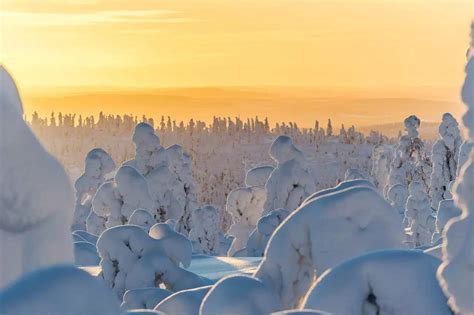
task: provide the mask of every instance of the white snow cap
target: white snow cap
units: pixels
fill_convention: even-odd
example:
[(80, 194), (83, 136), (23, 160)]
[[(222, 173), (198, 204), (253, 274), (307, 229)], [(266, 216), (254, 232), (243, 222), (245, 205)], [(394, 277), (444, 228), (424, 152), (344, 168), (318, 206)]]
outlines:
[(15, 83), (5, 68), (0, 67), (0, 208), (0, 253), (9, 253), (3, 255), (0, 267), (0, 287), (29, 271), (56, 263), (73, 263), (72, 238), (69, 231), (69, 227), (72, 222), (74, 199), (72, 188), (68, 177), (61, 164), (45, 150), (24, 121), (22, 115), (22, 104)]
[(439, 206), (436, 219), (436, 227), (438, 232), (441, 233), (444, 229), (444, 228), (450, 219), (457, 217), (461, 215), (461, 211), (456, 205), (452, 199), (448, 199), (446, 200), (442, 200), (439, 204)]
[(321, 196), (330, 194), (350, 188), (355, 187), (364, 187), (373, 188), (375, 189), (374, 185), (369, 181), (365, 179), (353, 179), (355, 180), (350, 180), (344, 181), (338, 184), (337, 186), (325, 189), (320, 190), (311, 194), (310, 196), (306, 198), (302, 205), (303, 205)]
[(247, 172), (245, 178), (245, 183), (246, 187), (250, 187), (255, 186), (264, 187), (267, 180), (274, 169), (274, 167), (272, 166), (267, 165), (265, 166), (260, 166), (253, 168), (248, 171)]
[(442, 291), (436, 278), (436, 270), (440, 263), (439, 259), (419, 251), (401, 250), (386, 250), (365, 255), (346, 261), (330, 270), (320, 277), (309, 291), (303, 303), (304, 308), (311, 308), (324, 310), (331, 313), (341, 315), (390, 314), (417, 314), (448, 315), (452, 313), (447, 305), (447, 300)]
[(290, 137), (283, 135), (276, 137), (270, 148), (270, 155), (279, 165), (287, 161), (294, 159), (301, 163), (304, 163), (304, 158), (302, 152), (294, 145), (292, 140)]
[(204, 299), (199, 310), (201, 315), (210, 315), (233, 314), (258, 315), (267, 314), (281, 309), (281, 304), (278, 296), (274, 291), (259, 280), (252, 277), (240, 275), (225, 277), (217, 282), (207, 294)]
[(418, 137), (419, 133), (418, 132), (418, 127), (419, 129), (421, 123), (420, 119), (416, 116), (415, 115), (411, 115), (404, 120), (404, 125), (406, 130), (409, 137), (413, 138)]
[(308, 289), (314, 277), (320, 275), (326, 270), (345, 260), (364, 253), (381, 249), (402, 247), (403, 233), (402, 220), (396, 211), (372, 188), (358, 186), (319, 197), (305, 204), (291, 214), (275, 232), (270, 240), (266, 250), (264, 259), (254, 275), (263, 281), (268, 287), (276, 288), (285, 308), (290, 308), (295, 306)]
[(148, 210), (142, 209), (136, 209), (132, 214), (129, 219), (128, 223), (132, 225), (136, 225), (142, 227), (147, 233), (149, 230), (156, 222), (154, 218), (150, 213)]
[(29, 315), (33, 314), (64, 315), (83, 315), (87, 314), (114, 315), (121, 315), (118, 299), (114, 295), (100, 280), (94, 278), (86, 272), (75, 267), (69, 266), (57, 266), (39, 270), (24, 277), (0, 293), (0, 314), (5, 315)]
[(404, 186), (400, 184), (395, 184), (389, 189), (387, 194), (387, 198), (394, 209), (396, 209), (399, 214), (403, 217), (405, 212), (405, 208), (408, 197), (408, 192), (405, 186)]

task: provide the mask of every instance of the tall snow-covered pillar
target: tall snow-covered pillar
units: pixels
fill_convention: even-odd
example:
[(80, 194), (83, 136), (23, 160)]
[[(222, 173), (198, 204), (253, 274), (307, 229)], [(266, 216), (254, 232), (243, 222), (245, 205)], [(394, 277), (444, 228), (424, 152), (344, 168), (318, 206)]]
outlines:
[[(454, 191), (454, 199), (457, 205), (462, 211), (461, 216), (453, 219), (448, 222), (443, 234), (443, 262), (438, 271), (438, 277), (442, 287), (449, 299), (449, 304), (456, 313), (463, 314), (474, 314), (474, 301), (473, 297), (474, 287), (472, 280), (474, 277), (474, 221), (473, 217), (474, 205), (474, 197), (472, 193), (474, 190), (474, 151), (471, 149), (469, 160), (462, 166), (460, 174), (455, 184)], [(471, 25), (471, 45), (468, 54), (468, 60), (466, 68), (466, 76), (461, 95), (463, 101), (467, 107), (467, 110), (463, 117), (463, 120), (467, 141), (474, 142), (474, 21)]]

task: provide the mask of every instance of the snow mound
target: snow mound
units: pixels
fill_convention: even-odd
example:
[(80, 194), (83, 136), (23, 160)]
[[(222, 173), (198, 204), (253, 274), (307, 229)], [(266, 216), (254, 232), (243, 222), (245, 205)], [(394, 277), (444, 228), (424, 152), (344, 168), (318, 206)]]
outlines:
[(96, 245), (98, 238), (97, 236), (92, 234), (85, 231), (79, 230), (75, 230), (77, 231), (72, 232), (73, 237), (75, 236), (79, 238), (83, 241), (89, 242), (90, 243)]
[(274, 169), (274, 168), (275, 167), (266, 165), (267, 166), (261, 166), (253, 168), (248, 171), (247, 172), (245, 178), (245, 183), (246, 187), (254, 187), (252, 186), (264, 187), (267, 180)]
[(278, 295), (271, 289), (267, 287), (264, 283), (257, 279), (252, 277), (240, 275), (226, 277), (222, 279), (215, 284), (207, 294), (202, 302), (200, 309), (200, 314), (211, 315), (219, 315), (223, 314), (234, 315), (242, 314), (251, 315), (256, 315), (267, 314), (281, 309), (281, 304)]
[(447, 315), (451, 314), (447, 301), (436, 279), (436, 271), (440, 263), (438, 259), (419, 251), (401, 250), (386, 250), (361, 256), (342, 263), (322, 275), (309, 291), (303, 304), (305, 308), (321, 309), (338, 315), (393, 314), (416, 314)]
[(22, 103), (14, 81), (4, 67), (0, 65), (0, 219), (0, 253), (9, 253), (2, 256), (2, 262), (0, 266), (0, 288), (25, 273), (42, 267), (58, 263), (73, 263), (73, 257), (72, 238), (69, 231), (69, 227), (72, 222), (74, 202), (74, 196), (70, 182), (61, 164), (45, 150), (23, 119)]
[(147, 287), (158, 287), (162, 285), (172, 291), (176, 291), (195, 287), (205, 284), (205, 280), (198, 276), (180, 267), (180, 263), (187, 268), (190, 264), (191, 256), (189, 241), (179, 233), (175, 232), (159, 239), (152, 238), (138, 226), (130, 225), (125, 225), (108, 229), (102, 233), (98, 241), (97, 246), (101, 260), (100, 264), (104, 280), (120, 298), (126, 290)]
[(257, 227), (251, 234), (246, 244), (246, 255), (252, 257), (262, 257), (269, 240), (273, 233), (289, 214), (288, 210), (282, 209), (278, 209), (269, 212), (268, 214), (260, 218), (258, 222)]
[(73, 242), (74, 249), (75, 265), (80, 266), (99, 266), (100, 258), (98, 254), (97, 249), (95, 245), (88, 242), (83, 241), (81, 242)]
[(403, 228), (401, 219), (398, 214), (373, 188), (358, 186), (319, 197), (307, 203), (292, 213), (274, 233), (266, 249), (265, 256), (255, 275), (268, 286), (276, 289), (285, 307), (289, 308), (294, 307), (306, 292), (314, 277), (320, 275), (326, 270), (347, 259), (375, 250), (401, 247), (403, 240)]
[(148, 288), (139, 288), (126, 291), (123, 297), (123, 301), (120, 307), (124, 310), (141, 309), (153, 309), (163, 300), (172, 294), (172, 292), (168, 290), (154, 287)]
[(205, 286), (198, 288), (180, 291), (171, 295), (156, 306), (155, 310), (162, 312), (167, 315), (194, 315), (199, 314), (199, 309), (202, 301), (204, 297), (208, 292), (212, 286)]
[(231, 256), (236, 252), (244, 248), (250, 235), (255, 228), (260, 217), (263, 211), (263, 207), (266, 199), (266, 192), (264, 188), (253, 186), (255, 187), (239, 188), (232, 190), (228, 196), (226, 206), (226, 211), (230, 213), (234, 222), (226, 233), (235, 237), (227, 254)]
[(40, 270), (23, 277), (0, 293), (0, 314), (5, 315), (29, 315), (33, 314), (56, 315), (82, 315), (86, 314), (95, 315), (121, 315), (119, 303), (116, 297), (101, 281), (94, 278), (86, 272), (71, 266), (56, 266), (49, 268)]
[(129, 310), (124, 314), (131, 315), (167, 315), (164, 313), (152, 310), (144, 309), (135, 309), (133, 310)]
[(304, 309), (306, 310), (290, 310), (272, 313), (270, 314), (273, 315), (316, 315), (333, 315), (331, 314), (323, 311)]

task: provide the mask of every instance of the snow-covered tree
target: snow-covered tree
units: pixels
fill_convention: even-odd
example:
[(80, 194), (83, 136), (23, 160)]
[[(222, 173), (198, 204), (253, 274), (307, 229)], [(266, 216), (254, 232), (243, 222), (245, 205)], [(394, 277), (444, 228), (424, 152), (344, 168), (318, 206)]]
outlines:
[(406, 204), (405, 215), (411, 235), (411, 239), (415, 247), (427, 245), (431, 243), (432, 236), (435, 231), (435, 219), (430, 203), (429, 197), (425, 190), (424, 186), (421, 182), (415, 181), (409, 185), (409, 196)]
[(200, 309), (200, 314), (212, 315), (231, 314), (260, 315), (269, 314), (281, 309), (281, 303), (277, 294), (258, 279), (252, 277), (241, 275), (234, 275), (222, 279), (215, 284), (208, 293), (203, 300)]
[(264, 206), (265, 212), (281, 208), (291, 211), (295, 210), (303, 201), (307, 197), (315, 190), (315, 184), (311, 174), (307, 168), (305, 159), (301, 151), (295, 147), (291, 139), (287, 136), (279, 136), (272, 144), (270, 150), (270, 156), (277, 162), (277, 166), (273, 171), (267, 181), (265, 187), (267, 191), (267, 198)]
[(412, 181), (422, 181), (425, 185), (426, 190), (428, 188), (429, 176), (425, 158), (423, 151), (423, 143), (418, 136), (418, 129), (421, 122), (419, 118), (413, 115), (406, 118), (404, 122), (406, 134), (400, 137), (398, 145), (396, 149), (394, 157), (392, 161), (387, 184), (385, 190), (386, 194), (391, 187), (397, 184), (403, 185), (407, 191), (409, 186)]
[(95, 148), (86, 154), (84, 173), (75, 181), (76, 199), (74, 218), (72, 230), (86, 230), (86, 220), (92, 208), (92, 200), (99, 186), (106, 181), (108, 174), (115, 170), (115, 164), (113, 160), (107, 152), (100, 148)]
[(136, 209), (132, 214), (129, 219), (128, 224), (135, 225), (142, 227), (147, 233), (149, 230), (156, 222), (155, 218), (153, 216), (148, 210), (144, 209)]
[(398, 184), (392, 186), (389, 190), (387, 195), (387, 199), (389, 200), (392, 207), (397, 210), (401, 217), (405, 217), (405, 210), (406, 204), (408, 197), (408, 193), (405, 187), (405, 186)]
[(54, 264), (73, 263), (73, 254), (72, 239), (69, 230), (73, 215), (74, 203), (73, 191), (68, 177), (61, 164), (45, 150), (23, 119), (23, 108), (19, 92), (13, 79), (4, 67), (0, 65), (0, 254), (1, 258), (0, 271), (0, 289), (25, 273)]
[(191, 243), (182, 234), (172, 231), (158, 239), (150, 236), (140, 227), (132, 225), (126, 225), (110, 228), (103, 232), (98, 241), (97, 246), (101, 260), (100, 264), (103, 278), (110, 288), (121, 298), (126, 290), (138, 288), (164, 286), (172, 292), (204, 285), (204, 279), (180, 267), (180, 263), (185, 267), (189, 266), (191, 259)]
[(145, 288), (140, 288), (128, 290), (125, 293), (123, 297), (123, 301), (121, 305), (121, 310), (142, 309), (154, 309), (156, 305), (169, 296), (174, 292), (162, 288), (152, 287), (147, 287)]
[(113, 181), (106, 182), (99, 187), (92, 201), (92, 211), (88, 218), (86, 223), (88, 232), (98, 235), (106, 228), (114, 227), (114, 226), (126, 224), (134, 211), (138, 209), (143, 209), (147, 210), (156, 217), (156, 205), (149, 194), (147, 181), (135, 168), (128, 166), (123, 166), (118, 169)]
[[(465, 314), (469, 314), (474, 313), (474, 299), (472, 299), (472, 293), (474, 290), (474, 286), (473, 282), (469, 280), (474, 278), (474, 234), (474, 221), (473, 217), (474, 205), (474, 151), (471, 150), (470, 157), (468, 161), (462, 166), (461, 171), (454, 188), (454, 200), (462, 212), (461, 216), (448, 222), (443, 233), (443, 245), (442, 252), (443, 262), (438, 271), (438, 278), (443, 289), (449, 300), (449, 304), (456, 313)], [(467, 107), (467, 110), (463, 117), (463, 123), (466, 130), (466, 139), (471, 142), (474, 142), (474, 21), (471, 25), (471, 46), (468, 55), (468, 62), (466, 68), (466, 76), (461, 95), (463, 101)]]
[(461, 211), (456, 205), (452, 199), (446, 199), (440, 201), (435, 223), (436, 231), (432, 238), (433, 242), (437, 241), (442, 234), (445, 227), (448, 222), (453, 218), (457, 217), (461, 215)]
[(190, 239), (193, 243), (193, 248), (194, 252), (210, 255), (219, 255), (220, 251), (220, 222), (219, 213), (217, 209), (211, 205), (205, 205), (201, 207), (194, 209), (192, 213), (192, 228), (189, 234)]
[(266, 248), (265, 257), (254, 275), (269, 287), (276, 289), (285, 308), (294, 307), (306, 293), (314, 278), (322, 274), (326, 270), (347, 259), (375, 250), (401, 247), (403, 240), (403, 230), (402, 221), (397, 212), (372, 188), (360, 186), (350, 188), (324, 195), (307, 202), (289, 216), (275, 232)]
[(231, 256), (236, 252), (244, 248), (250, 235), (255, 228), (259, 219), (261, 216), (266, 197), (266, 192), (263, 187), (253, 186), (255, 187), (240, 188), (232, 190), (229, 194), (226, 205), (226, 211), (232, 215), (233, 222), (227, 233), (234, 237), (231, 247), (227, 255)]
[(329, 137), (331, 137), (333, 134), (333, 129), (331, 119), (328, 119), (328, 122), (326, 131), (326, 135)]
[(245, 183), (246, 187), (254, 187), (252, 186), (264, 187), (267, 181), (274, 169), (274, 167), (273, 166), (265, 165), (266, 166), (261, 166), (250, 169), (246, 174), (245, 179)]
[(456, 119), (450, 113), (445, 113), (442, 118), (442, 122), (439, 127), (439, 133), (440, 137), (434, 144), (432, 150), (432, 160), (433, 166), (431, 176), (430, 195), (433, 209), (437, 209), (440, 201), (444, 199), (443, 196), (448, 189), (449, 183), (456, 178), (457, 166), (459, 155), (459, 150), (462, 141)]

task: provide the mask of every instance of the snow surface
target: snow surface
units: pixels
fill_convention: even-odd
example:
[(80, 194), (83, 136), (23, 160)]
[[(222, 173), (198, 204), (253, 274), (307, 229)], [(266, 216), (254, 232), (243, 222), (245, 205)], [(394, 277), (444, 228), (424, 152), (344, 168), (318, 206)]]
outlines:
[(436, 271), (440, 263), (439, 259), (419, 251), (407, 250), (385, 250), (364, 255), (344, 262), (323, 274), (312, 287), (309, 291), (303, 303), (303, 308), (318, 309), (339, 315), (394, 314), (416, 314), (447, 315), (451, 314), (447, 301), (438, 283), (436, 276)]
[(255, 275), (268, 286), (277, 290), (283, 304), (287, 308), (294, 307), (306, 292), (315, 276), (321, 275), (324, 271), (347, 259), (372, 251), (380, 249), (402, 247), (403, 233), (402, 221), (398, 214), (373, 188), (357, 186), (313, 199), (290, 215), (274, 233), (267, 247), (264, 258)]
[(72, 222), (74, 202), (74, 196), (69, 179), (60, 163), (43, 148), (23, 119), (22, 103), (14, 81), (4, 67), (0, 65), (0, 211), (0, 253), (3, 253), (0, 268), (0, 288), (11, 282), (23, 274), (45, 266), (60, 263), (73, 263), (73, 256), (72, 237), (69, 231), (69, 227)]
[(226, 277), (222, 279), (214, 285), (203, 299), (200, 309), (200, 314), (211, 315), (219, 315), (223, 314), (230, 315), (240, 315), (238, 314), (255, 315), (267, 314), (281, 309), (281, 303), (277, 294), (258, 279), (252, 277), (240, 275)]
[(100, 279), (93, 278), (86, 272), (71, 266), (55, 266), (48, 268), (39, 270), (26, 275), (0, 293), (0, 314), (5, 315), (29, 315), (33, 314), (44, 315), (122, 315), (117, 297), (104, 284)]
[(212, 286), (203, 286), (195, 289), (183, 290), (173, 294), (158, 304), (155, 308), (155, 310), (160, 311), (168, 315), (195, 315), (199, 314), (199, 309), (202, 301), (204, 297), (208, 292)]

